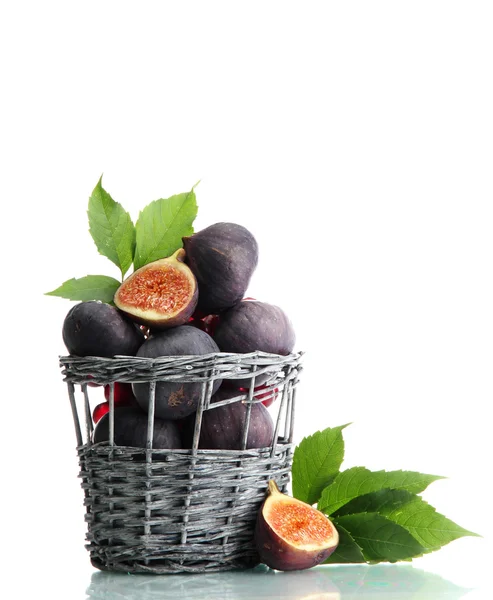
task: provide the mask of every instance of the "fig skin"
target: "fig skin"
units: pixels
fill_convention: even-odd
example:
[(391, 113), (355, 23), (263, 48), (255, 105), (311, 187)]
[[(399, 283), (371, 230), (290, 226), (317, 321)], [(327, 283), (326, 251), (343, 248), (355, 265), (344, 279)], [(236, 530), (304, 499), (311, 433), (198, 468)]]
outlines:
[[(198, 448), (203, 449), (241, 450), (244, 425), (248, 407), (241, 399), (231, 403), (204, 411), (202, 415), (201, 428)], [(270, 447), (272, 443), (274, 431), (274, 425), (268, 410), (260, 403), (253, 403), (251, 410), (246, 449)], [(195, 421), (195, 414), (188, 419), (184, 429), (184, 444), (191, 448), (193, 440)], [(211, 399), (212, 403), (236, 397), (242, 395), (239, 391), (221, 388)]]
[[(133, 321), (159, 330), (179, 326), (188, 322), (196, 308), (198, 299), (198, 287), (196, 278), (184, 261), (185, 251), (181, 248), (170, 257), (154, 261), (143, 266), (130, 275), (120, 286), (115, 293), (114, 300), (115, 305)], [(157, 281), (151, 277), (156, 273), (162, 273)], [(166, 310), (159, 307), (159, 302), (165, 302)], [(132, 295), (142, 297), (140, 303), (138, 298), (133, 298)], [(175, 303), (181, 304), (177, 309)]]
[[(259, 351), (281, 355), (287, 355), (293, 350), (296, 340), (293, 327), (289, 319), (282, 309), (277, 306), (263, 302), (251, 300), (243, 300), (239, 304), (220, 315), (214, 334), (214, 339), (222, 352), (247, 353)], [(238, 388), (243, 387), (248, 389), (251, 385), (251, 377), (237, 379), (228, 377), (226, 386)], [(273, 375), (268, 372), (255, 378), (255, 388), (267, 381)]]
[(235, 223), (221, 222), (212, 225), (188, 237), (183, 237), (183, 242), (186, 253), (186, 261), (197, 278), (199, 289), (198, 309), (205, 314), (217, 314), (237, 304), (243, 297), (258, 262), (258, 245), (253, 235), (244, 227)]
[(66, 316), (63, 324), (62, 333), (63, 340), (70, 354), (80, 356), (96, 356), (112, 358), (116, 355), (134, 356), (145, 338), (143, 332), (130, 321), (117, 309), (111, 305), (95, 301), (80, 302), (71, 308)]
[[(195, 327), (185, 325), (152, 334), (141, 346), (137, 353), (137, 357), (155, 358), (167, 356), (201, 355), (218, 352), (218, 348), (212, 337), (205, 332)], [(176, 420), (187, 416), (195, 412), (200, 401), (202, 390), (202, 382), (177, 382), (157, 381), (155, 391), (155, 415), (160, 418)], [(143, 410), (147, 412), (149, 399), (149, 383), (132, 383), (132, 388), (137, 401)], [(214, 382), (212, 393), (215, 393), (223, 381), (219, 379)]]
[(287, 355), (293, 350), (296, 338), (293, 327), (289, 319), (282, 309), (277, 306), (263, 302), (249, 300), (241, 302), (221, 315), (215, 331), (214, 338), (221, 351), (227, 352), (244, 353), (259, 351), (281, 355)]
[[(140, 448), (146, 448), (147, 440), (148, 415), (139, 408), (131, 407), (118, 407), (114, 409), (114, 441), (116, 445)], [(182, 449), (182, 444), (181, 437), (177, 425), (173, 421), (156, 418), (154, 420), (153, 441), (152, 445), (153, 449)], [(109, 413), (107, 413), (97, 422), (93, 436), (93, 442), (96, 443), (109, 440)]]
[[(334, 551), (337, 547), (339, 540), (338, 532), (328, 518), (312, 506), (281, 493), (274, 481), (270, 480), (268, 486), (268, 494), (259, 511), (254, 534), (257, 550), (263, 563), (273, 569), (284, 571), (288, 571), (308, 569), (325, 561)], [(282, 503), (278, 507), (281, 511), (283, 504), (295, 504), (322, 517), (328, 524), (332, 531), (330, 538), (320, 541), (317, 547), (317, 539), (313, 540), (312, 548), (308, 549), (297, 547), (278, 535), (265, 516), (272, 507), (272, 503)], [(293, 528), (294, 533), (299, 528), (299, 524), (294, 522)]]

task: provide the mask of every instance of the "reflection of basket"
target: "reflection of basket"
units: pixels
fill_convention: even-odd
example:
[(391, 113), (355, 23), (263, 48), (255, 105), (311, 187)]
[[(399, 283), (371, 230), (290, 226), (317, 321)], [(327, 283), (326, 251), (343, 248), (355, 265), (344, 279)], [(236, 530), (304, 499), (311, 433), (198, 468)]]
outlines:
[[(147, 358), (130, 357), (102, 358), (61, 357), (60, 362), (69, 393), (75, 425), (82, 482), (85, 496), (88, 547), (92, 564), (99, 569), (139, 573), (205, 572), (250, 567), (259, 562), (253, 543), (253, 532), (258, 509), (264, 498), (268, 479), (274, 479), (285, 492), (292, 463), (294, 403), (301, 364), (301, 353), (281, 356), (257, 352), (249, 354), (216, 353), (202, 356)], [(243, 436), (245, 448), (252, 403), (266, 400), (266, 394), (279, 394), (279, 399), (269, 410), (273, 411), (275, 430), (271, 447), (246, 450), (197, 450), (203, 411), (212, 410), (221, 404), (210, 404), (212, 385), (216, 379), (246, 379), (251, 379), (250, 390), (223, 402), (244, 401), (247, 405)], [(113, 424), (113, 391), (110, 395), (110, 442), (91, 443), (92, 425), (88, 383), (111, 384), (118, 382), (150, 382), (147, 449), (115, 446), (112, 440)], [(202, 393), (196, 416), (193, 448), (188, 450), (152, 450), (155, 381), (201, 382)], [(266, 387), (254, 394), (256, 377), (269, 375)], [(86, 443), (83, 442), (79, 414), (84, 415)], [(78, 400), (75, 393), (75, 383), (80, 385), (82, 394)]]

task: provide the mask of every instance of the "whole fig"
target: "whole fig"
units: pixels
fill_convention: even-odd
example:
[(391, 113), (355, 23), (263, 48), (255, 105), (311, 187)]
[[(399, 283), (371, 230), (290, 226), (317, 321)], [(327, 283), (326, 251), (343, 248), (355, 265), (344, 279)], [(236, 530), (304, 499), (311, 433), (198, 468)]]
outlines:
[(241, 302), (221, 315), (215, 331), (214, 338), (221, 351), (227, 352), (246, 353), (260, 351), (282, 355), (287, 355), (293, 350), (295, 343), (295, 335), (293, 327), (286, 314), (277, 306), (263, 302), (250, 300)]
[[(244, 400), (237, 400), (227, 404), (222, 405), (215, 408), (210, 408), (203, 413), (198, 447), (202, 449), (214, 449), (237, 450), (242, 449), (242, 442), (248, 407)], [(268, 447), (272, 445), (274, 426), (271, 416), (262, 403), (252, 403), (246, 445), (246, 449)], [(211, 398), (211, 405), (217, 402), (233, 398), (242, 395), (239, 391), (226, 390), (222, 388)], [(195, 423), (195, 415), (190, 415), (184, 428), (184, 443), (191, 447)]]
[(198, 309), (207, 314), (217, 314), (233, 306), (243, 298), (258, 261), (258, 245), (253, 235), (244, 227), (233, 223), (221, 222), (212, 225), (188, 237), (183, 238), (184, 247), (186, 252), (186, 261), (197, 279), (199, 287)]
[(81, 356), (98, 356), (111, 358), (116, 355), (128, 355), (133, 356), (144, 341), (144, 334), (134, 323), (125, 318), (121, 312), (111, 305), (95, 301), (80, 302), (71, 308), (65, 318), (62, 331), (63, 340), (70, 354)]
[[(148, 418), (147, 414), (138, 407), (117, 407), (114, 411), (114, 441), (116, 445), (142, 448), (146, 447), (147, 440)], [(154, 419), (153, 440), (152, 447), (155, 449), (182, 448), (181, 438), (176, 423), (172, 421), (156, 418)], [(94, 430), (93, 439), (94, 443), (105, 441), (109, 440), (109, 413), (106, 413), (98, 422)]]
[[(153, 334), (142, 344), (137, 353), (138, 357), (155, 358), (166, 356), (201, 355), (218, 352), (218, 347), (212, 338), (205, 332), (195, 327), (184, 325)], [(202, 382), (157, 381), (155, 391), (155, 415), (164, 419), (179, 419), (192, 413), (196, 410), (202, 394)], [(132, 388), (138, 403), (146, 412), (149, 404), (149, 383), (133, 383)], [(216, 391), (222, 383), (219, 379), (214, 382), (212, 393)]]

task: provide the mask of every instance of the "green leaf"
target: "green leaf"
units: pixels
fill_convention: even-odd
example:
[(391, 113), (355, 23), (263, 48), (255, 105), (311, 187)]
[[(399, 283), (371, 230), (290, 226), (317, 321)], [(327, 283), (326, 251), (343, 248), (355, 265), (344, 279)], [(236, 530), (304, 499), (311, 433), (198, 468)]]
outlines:
[(323, 489), (332, 482), (338, 473), (344, 456), (344, 443), (342, 431), (347, 425), (325, 429), (303, 439), (294, 451), (292, 470), (292, 485), (294, 497), (311, 505), (318, 500)]
[(140, 212), (136, 225), (136, 248), (134, 260), (135, 270), (151, 262), (171, 255), (182, 246), (182, 237), (188, 236), (193, 233), (193, 223), (198, 211), (194, 189), (188, 192), (176, 195), (166, 199), (160, 199), (152, 202)]
[(338, 516), (357, 513), (368, 512), (377, 512), (383, 514), (381, 511), (399, 507), (407, 502), (411, 499), (416, 497), (416, 495), (403, 489), (384, 489), (370, 493), (357, 497), (341, 507), (332, 514)]
[(336, 528), (342, 527), (348, 531), (350, 535), (361, 549), (366, 560), (373, 562), (387, 561), (392, 562), (408, 559), (422, 555), (424, 550), (420, 544), (406, 529), (387, 518), (376, 513), (360, 513), (338, 517), (335, 521)]
[(99, 252), (108, 258), (121, 270), (122, 278), (131, 266), (135, 249), (135, 228), (129, 215), (119, 203), (115, 202), (103, 188), (101, 178), (90, 196), (88, 210), (89, 230)]
[(424, 490), (431, 483), (443, 477), (424, 474), (411, 471), (381, 471), (373, 472), (363, 467), (354, 467), (340, 473), (330, 485), (323, 490), (317, 508), (329, 516), (342, 506), (359, 496), (384, 489), (403, 489), (413, 493), (418, 493)]
[(435, 508), (418, 496), (405, 490), (382, 490), (356, 498), (342, 507), (335, 513), (337, 517), (348, 514), (364, 512), (377, 512), (382, 515), (405, 528), (422, 545), (426, 552), (431, 552), (456, 539), (466, 536), (476, 536), (478, 535), (461, 527), (443, 515), (437, 512)]
[(418, 496), (412, 496), (398, 506), (388, 504), (381, 507), (380, 514), (403, 527), (412, 534), (415, 539), (429, 552), (436, 550), (456, 539), (466, 536), (480, 536), (461, 527), (443, 515), (437, 512), (435, 508)]
[(112, 303), (115, 292), (120, 285), (119, 281), (111, 277), (98, 275), (89, 275), (78, 279), (72, 278), (53, 291), (46, 293), (46, 295), (62, 297), (70, 300), (83, 301), (97, 300), (107, 303)]
[(365, 563), (366, 561), (361, 548), (350, 534), (342, 525), (334, 523), (339, 535), (339, 543), (336, 549), (323, 564), (354, 563)]

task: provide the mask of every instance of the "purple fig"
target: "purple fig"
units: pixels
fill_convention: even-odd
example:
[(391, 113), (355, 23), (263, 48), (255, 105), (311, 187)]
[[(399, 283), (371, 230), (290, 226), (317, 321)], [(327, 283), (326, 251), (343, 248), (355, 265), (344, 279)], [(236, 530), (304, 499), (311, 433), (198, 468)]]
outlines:
[(121, 312), (111, 305), (95, 301), (86, 301), (73, 306), (69, 311), (64, 320), (62, 333), (64, 342), (70, 354), (81, 356), (90, 356), (113, 357), (117, 355), (128, 355), (133, 356), (144, 341), (144, 335), (134, 323), (126, 318)]
[(205, 314), (217, 314), (233, 306), (243, 298), (258, 261), (258, 246), (254, 237), (246, 228), (238, 224), (221, 222), (210, 226), (188, 237), (183, 238), (184, 247), (186, 252), (186, 260), (198, 281), (199, 289), (198, 309)]
[[(117, 407), (114, 411), (114, 441), (116, 445), (140, 448), (146, 448), (148, 425), (148, 415), (139, 408), (131, 407)], [(176, 423), (172, 421), (154, 418), (153, 441), (152, 447), (155, 449), (177, 449), (182, 448), (181, 438)], [(95, 428), (93, 436), (94, 443), (105, 441), (109, 440), (109, 413), (106, 413), (98, 422)]]
[(262, 302), (249, 300), (241, 302), (220, 316), (219, 322), (214, 334), (214, 338), (222, 352), (249, 353), (259, 350), (264, 352), (282, 355), (287, 355), (293, 350), (295, 343), (295, 334), (291, 323), (286, 314), (277, 306)]
[[(218, 347), (212, 338), (205, 332), (195, 327), (185, 325), (161, 331), (152, 335), (142, 344), (137, 353), (137, 357), (155, 358), (166, 356), (203, 355), (218, 352)], [(165, 419), (180, 419), (187, 416), (196, 411), (199, 402), (202, 394), (202, 385), (201, 381), (193, 382), (167, 381), (161, 380), (156, 383), (155, 394), (155, 413), (157, 417)], [(149, 383), (135, 383), (131, 385), (135, 396), (141, 408), (147, 411), (149, 400)], [(216, 391), (222, 383), (220, 378), (213, 383), (212, 394)]]
[[(241, 450), (242, 446), (243, 433), (246, 422), (247, 410), (247, 405), (242, 399), (227, 404), (206, 410), (202, 415), (201, 428), (198, 448), (207, 449)], [(267, 409), (260, 403), (252, 404), (246, 444), (246, 449), (268, 447), (272, 444), (274, 429), (273, 421)], [(211, 398), (211, 404), (224, 400), (241, 396), (241, 392), (233, 390), (226, 390), (222, 388)], [(193, 439), (195, 420), (195, 415), (191, 415), (185, 425), (184, 440), (187, 446), (191, 447)], [(245, 400), (248, 396), (243, 393)]]

